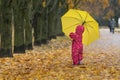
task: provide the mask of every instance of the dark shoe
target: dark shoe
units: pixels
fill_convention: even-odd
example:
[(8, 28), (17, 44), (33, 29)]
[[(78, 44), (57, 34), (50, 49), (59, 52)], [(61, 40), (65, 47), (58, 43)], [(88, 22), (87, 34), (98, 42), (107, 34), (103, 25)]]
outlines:
[(81, 62), (79, 62), (78, 65), (85, 65)]

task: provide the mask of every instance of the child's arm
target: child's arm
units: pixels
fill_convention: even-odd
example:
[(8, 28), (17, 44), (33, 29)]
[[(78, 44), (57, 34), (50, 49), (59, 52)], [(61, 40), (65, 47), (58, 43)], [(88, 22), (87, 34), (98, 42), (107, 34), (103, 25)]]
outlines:
[(69, 38), (75, 39), (79, 36), (78, 35), (72, 32), (71, 32), (69, 36), (71, 37)]

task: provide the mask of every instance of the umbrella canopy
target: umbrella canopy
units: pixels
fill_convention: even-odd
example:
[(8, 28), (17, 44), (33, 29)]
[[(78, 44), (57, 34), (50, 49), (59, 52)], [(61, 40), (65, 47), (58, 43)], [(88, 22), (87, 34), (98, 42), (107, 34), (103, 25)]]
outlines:
[(83, 25), (85, 28), (85, 30), (83, 34), (83, 39), (82, 40), (83, 44), (88, 45), (93, 42), (97, 39), (99, 38), (99, 27), (97, 22), (94, 18), (93, 19), (91, 15), (90, 17), (90, 14), (85, 11), (78, 10), (72, 9), (68, 10), (61, 18), (62, 22), (62, 30), (65, 34), (65, 35), (69, 37), (69, 35), (71, 32), (75, 32), (76, 26), (81, 25)]

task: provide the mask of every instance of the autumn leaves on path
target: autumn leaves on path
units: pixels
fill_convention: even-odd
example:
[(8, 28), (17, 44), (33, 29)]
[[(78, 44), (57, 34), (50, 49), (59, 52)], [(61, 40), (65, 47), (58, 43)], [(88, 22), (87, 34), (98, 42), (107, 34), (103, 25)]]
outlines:
[(46, 45), (42, 45), (41, 47), (35, 46), (33, 51), (26, 51), (26, 54), (14, 54), (14, 57), (12, 58), (1, 58), (0, 61), (0, 80), (4, 80), (2, 79), (9, 80), (119, 80), (120, 78), (120, 63), (119, 65), (120, 59), (120, 50), (118, 49), (120, 45), (120, 34), (117, 33), (113, 34), (109, 33), (109, 31), (107, 30), (100, 30), (101, 34), (101, 38), (89, 46), (84, 46), (84, 57), (83, 61), (84, 65), (73, 66), (72, 64), (71, 53), (71, 40), (64, 36), (62, 37), (57, 37), (57, 39), (53, 39)]

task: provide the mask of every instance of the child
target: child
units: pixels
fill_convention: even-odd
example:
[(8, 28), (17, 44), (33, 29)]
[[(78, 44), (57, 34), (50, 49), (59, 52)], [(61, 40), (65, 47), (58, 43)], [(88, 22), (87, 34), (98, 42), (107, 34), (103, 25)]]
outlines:
[(82, 34), (84, 31), (84, 27), (82, 25), (78, 25), (76, 28), (76, 29), (75, 33), (71, 32), (70, 35), (69, 35), (72, 40), (72, 53), (73, 65), (77, 65), (81, 64), (81, 61), (83, 57), (83, 49), (82, 38)]

